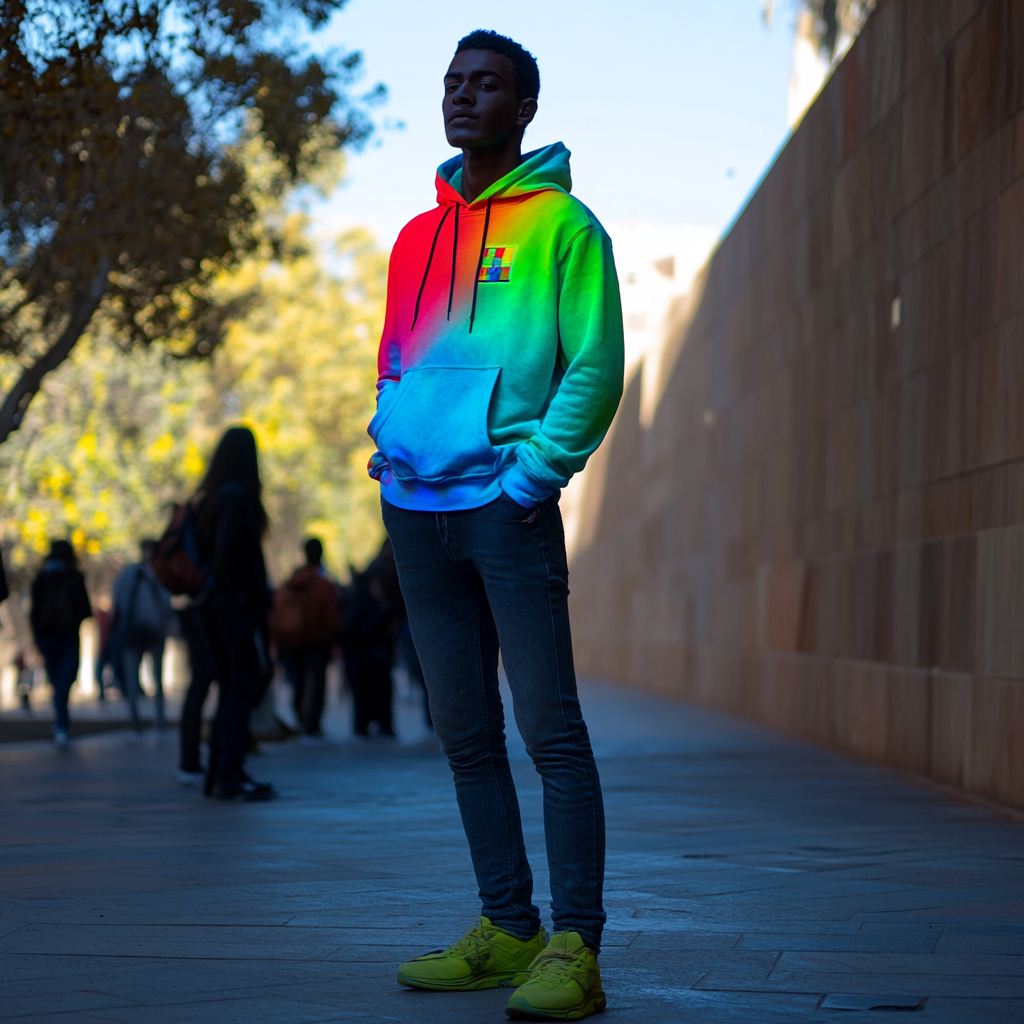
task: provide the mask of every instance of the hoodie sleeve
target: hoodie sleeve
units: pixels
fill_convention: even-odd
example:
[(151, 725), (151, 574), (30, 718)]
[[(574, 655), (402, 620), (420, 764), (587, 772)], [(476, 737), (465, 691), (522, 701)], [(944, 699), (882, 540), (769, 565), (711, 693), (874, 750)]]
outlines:
[(559, 311), (558, 315), (563, 375), (537, 432), (517, 449), (517, 462), (502, 479), (503, 491), (525, 508), (534, 506), (565, 485), (573, 474), (579, 472), (604, 438), (623, 392), (624, 346), (620, 295), (610, 240), (601, 227), (592, 223), (573, 236), (560, 263)]

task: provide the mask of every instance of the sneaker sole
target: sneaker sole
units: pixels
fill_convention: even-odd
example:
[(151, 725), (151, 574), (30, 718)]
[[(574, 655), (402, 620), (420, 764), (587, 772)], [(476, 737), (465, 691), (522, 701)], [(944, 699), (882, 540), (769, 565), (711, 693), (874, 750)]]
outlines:
[(523, 1005), (506, 1007), (506, 1015), (513, 1020), (541, 1021), (560, 1020), (579, 1020), (589, 1016), (603, 1012), (606, 1008), (606, 999), (602, 990), (589, 996), (582, 1006), (564, 1010), (552, 1010), (542, 1011), (529, 1007), (523, 1000)]
[(530, 977), (530, 972), (525, 970), (521, 972), (492, 974), (461, 981), (446, 982), (435, 979), (419, 979), (408, 976), (400, 971), (397, 976), (398, 982), (407, 987), (430, 991), (471, 991), (495, 988), (516, 988), (523, 984)]

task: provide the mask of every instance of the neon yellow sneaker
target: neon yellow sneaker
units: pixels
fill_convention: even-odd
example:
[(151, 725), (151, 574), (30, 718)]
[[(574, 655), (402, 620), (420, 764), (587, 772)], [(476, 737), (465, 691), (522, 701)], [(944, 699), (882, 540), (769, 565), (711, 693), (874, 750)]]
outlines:
[(506, 1006), (506, 1015), (515, 1020), (578, 1020), (603, 1011), (606, 1005), (596, 956), (575, 931), (553, 934), (547, 946), (531, 964), (529, 979), (514, 992)]
[(484, 916), (479, 923), (448, 949), (427, 954), (400, 965), (397, 977), (399, 983), (408, 987), (439, 991), (462, 991), (519, 986), (530, 977), (529, 968), (545, 947), (547, 936), (543, 928), (530, 940), (521, 940), (493, 924)]

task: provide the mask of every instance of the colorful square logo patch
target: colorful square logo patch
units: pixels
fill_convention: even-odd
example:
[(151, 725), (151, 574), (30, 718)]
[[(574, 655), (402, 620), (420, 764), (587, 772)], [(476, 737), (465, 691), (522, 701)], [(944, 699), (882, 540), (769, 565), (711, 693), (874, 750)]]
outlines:
[(516, 250), (516, 246), (504, 246), (502, 247), (486, 248), (480, 270), (478, 281), (482, 283), (487, 282), (509, 282), (513, 262)]

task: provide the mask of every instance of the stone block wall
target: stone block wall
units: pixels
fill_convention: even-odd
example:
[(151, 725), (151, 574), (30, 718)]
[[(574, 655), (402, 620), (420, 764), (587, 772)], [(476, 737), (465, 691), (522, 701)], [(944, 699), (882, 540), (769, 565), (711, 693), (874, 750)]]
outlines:
[(1021, 0), (884, 0), (672, 318), (663, 346), (631, 378), (612, 432), (573, 491), (572, 609), (578, 669), (742, 713), (781, 729), (922, 774), (1006, 804), (1024, 806), (1024, 21)]

